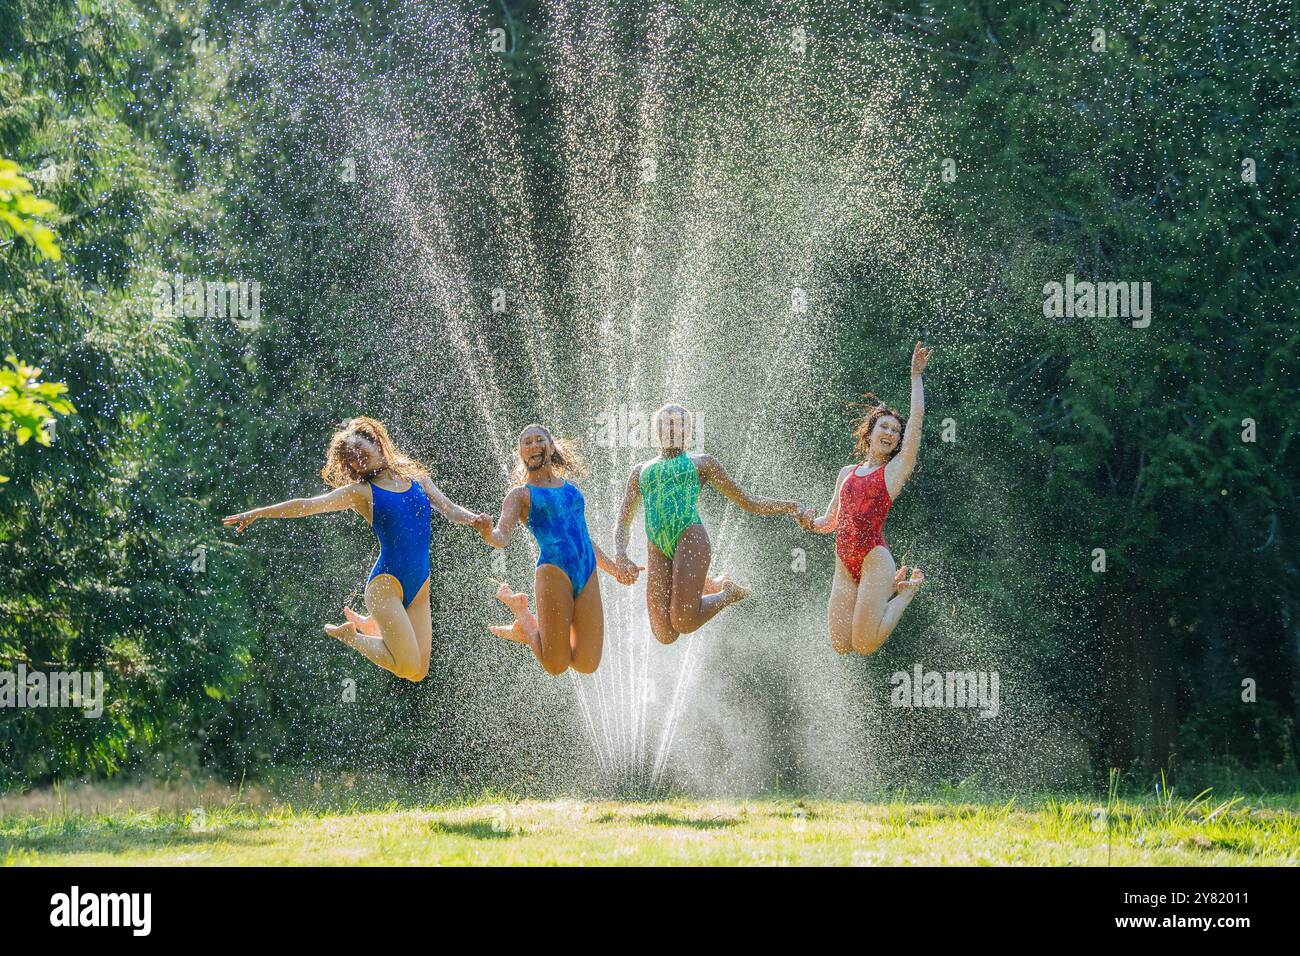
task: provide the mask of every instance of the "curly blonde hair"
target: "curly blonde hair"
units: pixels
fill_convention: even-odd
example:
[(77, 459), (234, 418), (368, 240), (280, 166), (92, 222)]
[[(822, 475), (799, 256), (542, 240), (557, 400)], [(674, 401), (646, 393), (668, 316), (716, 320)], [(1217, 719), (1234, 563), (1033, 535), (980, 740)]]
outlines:
[[(383, 422), (372, 418), (360, 416), (343, 421), (332, 436), (327, 449), (325, 464), (321, 471), (322, 478), (332, 487), (338, 488), (362, 480), (368, 480), (386, 468), (399, 476), (414, 480), (429, 473), (423, 464), (396, 448)], [(378, 447), (383, 460), (379, 467), (367, 472), (362, 467), (355, 447), (359, 438), (367, 439)]]

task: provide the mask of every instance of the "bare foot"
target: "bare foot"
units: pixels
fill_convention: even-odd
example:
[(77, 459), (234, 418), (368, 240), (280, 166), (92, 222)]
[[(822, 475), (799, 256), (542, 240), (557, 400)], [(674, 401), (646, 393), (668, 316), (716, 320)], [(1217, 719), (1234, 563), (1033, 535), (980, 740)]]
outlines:
[(365, 635), (378, 637), (382, 634), (372, 615), (360, 615), (351, 608), (345, 606), (343, 610), (345, 618), (355, 626), (357, 632)]
[(751, 594), (751, 589), (740, 584), (725, 574), (721, 580), (721, 586), (720, 593), (724, 595), (724, 606), (728, 606), (744, 599)]
[(512, 625), (490, 625), (490, 630), (496, 635), (505, 639), (524, 644), (530, 644), (528, 638), (520, 624), (517, 622)]
[(899, 567), (894, 579), (894, 589), (895, 593), (899, 590), (902, 585), (907, 579), (907, 572), (908, 568), (905, 564)]
[(898, 582), (898, 590), (899, 594), (914, 594), (916, 590), (923, 584), (925, 579), (923, 574), (919, 568), (913, 568), (910, 578), (904, 581)]
[(348, 623), (324, 626), (325, 632), (330, 636), (348, 644), (356, 636), (356, 627), (350, 620)]
[(528, 612), (528, 595), (513, 591), (503, 582), (496, 593), (496, 598), (513, 611), (518, 617)]
[[(522, 643), (530, 644), (540, 636), (540, 626), (528, 606), (528, 595), (511, 591), (507, 585), (502, 583), (495, 596), (515, 614), (516, 620), (514, 627), (518, 629), (518, 637), (512, 635), (509, 639), (518, 640)], [(493, 627), (493, 632), (506, 637)]]

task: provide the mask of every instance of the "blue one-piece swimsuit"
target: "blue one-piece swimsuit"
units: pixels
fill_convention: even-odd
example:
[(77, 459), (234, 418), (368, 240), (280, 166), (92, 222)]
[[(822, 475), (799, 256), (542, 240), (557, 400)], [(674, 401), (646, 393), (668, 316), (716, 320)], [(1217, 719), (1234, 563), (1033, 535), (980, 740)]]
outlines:
[(553, 489), (528, 484), (530, 499), (527, 525), (537, 541), (540, 549), (538, 565), (549, 564), (557, 566), (569, 577), (575, 598), (581, 593), (596, 569), (595, 552), (589, 536), (585, 515), (585, 500), (577, 487), (567, 482)]
[(387, 574), (397, 581), (402, 591), (404, 605), (409, 608), (419, 591), (430, 577), (431, 503), (418, 481), (412, 480), (409, 488), (403, 492), (388, 491), (371, 482), (372, 494), (372, 527), (379, 542), (381, 550), (367, 583), (378, 575)]

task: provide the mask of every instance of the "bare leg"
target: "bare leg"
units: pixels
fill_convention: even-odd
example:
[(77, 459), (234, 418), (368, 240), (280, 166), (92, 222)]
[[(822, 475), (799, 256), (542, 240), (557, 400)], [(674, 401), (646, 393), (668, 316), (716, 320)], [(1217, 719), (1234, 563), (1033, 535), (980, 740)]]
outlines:
[(571, 631), (571, 668), (580, 673), (594, 673), (599, 665), (603, 651), (603, 608), (597, 571), (593, 571), (585, 587), (574, 601), (573, 620)]
[(910, 575), (906, 580), (898, 582), (896, 595), (888, 602), (878, 633), (878, 640), (882, 645), (896, 626), (903, 612), (915, 596), (925, 579), (922, 571), (918, 568), (913, 567)]
[(520, 592), (514, 592), (503, 582), (496, 593), (496, 597), (515, 614), (516, 620), (513, 626), (492, 626), (493, 632), (503, 637), (523, 643), (531, 643), (539, 635), (539, 623), (529, 608), (527, 595)]
[(680, 633), (692, 633), (726, 607), (748, 596), (749, 590), (726, 577), (722, 579), (720, 592), (712, 594), (703, 594), (711, 554), (711, 546), (707, 533), (701, 524), (693, 524), (685, 529), (677, 543), (673, 560), (673, 574), (670, 615), (672, 627)]
[[(540, 565), (534, 575), (539, 614), (535, 617), (528, 607), (528, 596), (511, 590), (503, 583), (496, 596), (516, 614), (515, 624), (504, 626), (494, 625), (489, 629), (500, 637), (526, 645), (530, 648), (547, 673), (558, 676), (569, 668), (573, 654), (571, 636), (574, 613), (574, 599), (567, 575), (554, 565)], [(600, 659), (597, 649), (596, 662)]]
[(864, 561), (853, 614), (852, 633), (852, 648), (860, 654), (870, 655), (880, 648), (893, 630), (924, 579), (919, 569), (914, 569), (911, 578), (903, 579), (887, 549), (879, 545), (869, 553)]
[(412, 680), (422, 680), (428, 673), (431, 655), (432, 621), (429, 594), (430, 583), (426, 582), (418, 593), (416, 599), (407, 610), (407, 615), (416, 639), (416, 646), (418, 657), (418, 665), (408, 678)]
[(490, 625), (489, 628), (493, 633), (500, 637), (523, 644), (532, 646), (529, 636), (525, 632), (520, 624), (517, 622), (512, 625)]
[[(380, 636), (359, 634), (354, 623), (326, 626), (326, 632), (359, 652), (377, 665), (404, 679), (418, 681), (427, 674), (431, 626), (424, 639), (424, 649), (403, 603), (400, 585), (391, 575), (380, 574), (367, 585), (365, 599), (372, 618), (379, 624)], [(417, 598), (416, 605), (423, 603), (427, 614), (427, 581), (422, 589), (423, 599)]]
[(548, 674), (557, 675), (564, 673), (572, 662), (572, 635), (575, 602), (571, 583), (566, 573), (555, 565), (543, 564), (537, 567), (535, 574), (535, 586), (539, 632), (537, 641), (531, 645), (535, 655)]
[(658, 641), (664, 644), (670, 644), (676, 641), (679, 635), (671, 624), (671, 604), (673, 563), (654, 545), (648, 543), (646, 564), (647, 570), (646, 596), (647, 610), (653, 634)]
[(380, 636), (378, 624), (371, 615), (360, 615), (349, 606), (345, 606), (342, 611), (346, 619), (354, 625), (359, 633), (371, 636)]
[(858, 592), (858, 584), (843, 563), (837, 556), (828, 609), (828, 628), (832, 646), (837, 654), (846, 654), (853, 650), (852, 637), (853, 614)]

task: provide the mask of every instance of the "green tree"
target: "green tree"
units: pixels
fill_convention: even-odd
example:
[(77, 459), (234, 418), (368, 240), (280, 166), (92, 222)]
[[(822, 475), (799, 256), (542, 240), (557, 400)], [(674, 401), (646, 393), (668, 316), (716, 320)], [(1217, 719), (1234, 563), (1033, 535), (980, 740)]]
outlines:
[[(65, 384), (38, 381), (42, 370), (28, 366), (12, 355), (5, 357), (10, 369), (0, 369), (0, 433), (12, 432), (20, 446), (35, 437), (38, 443), (49, 446), (51, 440), (46, 425), (54, 420), (54, 415), (69, 415), (76, 410), (69, 401), (61, 397), (68, 390)], [(35, 247), (43, 258), (58, 261), (62, 254), (52, 230), (40, 220), (52, 218), (58, 209), (53, 203), (31, 195), (33, 187), (13, 161), (0, 158), (0, 226)], [(8, 481), (8, 477), (0, 474), (0, 483)]]
[(65, 394), (45, 393), (44, 404), (74, 403), (77, 410), (38, 457), (30, 452), (36, 443), (0, 445), (1, 470), (12, 478), (0, 500), (0, 667), (105, 672), (107, 708), (98, 721), (60, 709), (23, 710), (0, 721), (0, 750), (16, 756), (0, 765), (0, 784), (82, 772), (111, 772), (151, 754), (201, 754), (205, 726), (244, 679), (252, 632), (239, 612), (238, 555), (222, 553), (199, 448), (215, 448), (213, 437), (184, 429), (205, 360), (203, 325), (153, 311), (153, 287), (162, 274), (209, 269), (213, 217), (206, 139), (219, 134), (219, 119), (207, 107), (221, 92), (195, 65), (191, 12), (123, 0), (95, 3), (13, 1), (0, 19), (0, 151), (30, 170), (33, 189), (10, 190), (23, 207), (6, 226), (40, 245), (47, 237), (20, 217), (44, 216), (57, 206), (62, 257), (35, 262), (16, 252), (0, 261), (0, 342), (68, 386)]

